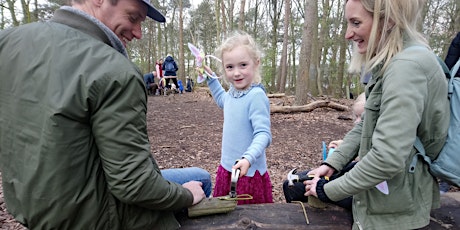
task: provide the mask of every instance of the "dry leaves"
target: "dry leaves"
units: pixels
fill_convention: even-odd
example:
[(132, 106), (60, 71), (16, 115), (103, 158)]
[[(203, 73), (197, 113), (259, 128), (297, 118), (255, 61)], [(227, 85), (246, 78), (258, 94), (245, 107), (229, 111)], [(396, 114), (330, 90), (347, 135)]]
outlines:
[[(147, 121), (152, 153), (157, 161), (161, 168), (175, 168), (195, 166), (209, 170), (214, 180), (217, 167), (220, 161), (221, 138), (223, 119), (223, 113), (215, 104), (206, 90), (199, 90), (193, 93), (178, 94), (166, 96), (149, 96)], [(266, 152), (269, 167), (269, 171), (273, 186), (274, 202), (285, 202), (282, 190), (282, 184), (288, 172), (295, 167), (301, 170), (312, 168), (321, 162), (322, 152), (321, 141), (327, 142), (341, 138), (352, 126), (352, 120), (343, 120), (343, 118), (351, 117), (351, 112), (343, 112), (327, 108), (322, 108), (306, 113), (282, 114), (271, 114), (272, 130), (272, 143)], [(25, 229), (19, 224), (6, 212), (3, 200), (3, 193), (0, 186), (0, 229), (20, 230)], [(292, 102), (292, 98), (270, 98), (271, 103), (287, 105)], [(336, 100), (335, 102), (348, 106), (352, 104), (352, 100)]]

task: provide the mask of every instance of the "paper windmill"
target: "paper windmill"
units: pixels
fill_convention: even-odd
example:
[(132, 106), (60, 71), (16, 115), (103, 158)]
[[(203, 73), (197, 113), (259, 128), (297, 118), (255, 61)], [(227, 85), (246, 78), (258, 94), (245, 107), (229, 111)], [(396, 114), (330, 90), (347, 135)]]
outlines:
[(205, 55), (204, 52), (199, 49), (192, 44), (188, 42), (188, 46), (193, 55), (195, 56), (197, 69), (199, 74), (197, 78), (197, 82), (200, 83), (204, 82), (207, 76), (208, 77), (212, 78), (216, 78), (217, 77), (213, 77), (212, 74), (208, 73), (205, 71), (203, 65), (202, 67), (203, 62), (206, 57), (212, 57), (220, 62), (222, 61), (218, 58), (212, 55)]

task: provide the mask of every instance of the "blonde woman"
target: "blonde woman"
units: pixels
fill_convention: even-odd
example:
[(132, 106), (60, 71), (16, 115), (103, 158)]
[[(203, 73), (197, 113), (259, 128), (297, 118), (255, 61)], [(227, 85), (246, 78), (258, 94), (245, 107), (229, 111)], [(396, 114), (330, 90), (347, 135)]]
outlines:
[[(345, 15), (347, 23), (346, 38), (354, 43), (354, 52), (349, 70), (359, 70), (364, 65), (364, 72), (372, 72), (372, 77), (366, 87), (365, 115), (362, 122), (356, 125), (345, 137), (343, 142), (327, 160), (318, 168), (311, 171), (315, 178), (305, 182), (306, 196), (315, 196), (324, 202), (336, 201), (352, 196), (353, 200), (352, 208), (354, 221), (353, 229), (417, 229), (428, 225), (430, 220), (430, 210), (439, 206), (439, 190), (437, 180), (429, 173), (428, 166), (420, 159), (414, 158), (416, 151), (413, 145), (417, 136), (421, 140), (428, 156), (433, 158), (438, 155), (445, 141), (449, 120), (449, 106), (447, 98), (447, 85), (443, 71), (422, 35), (417, 29), (425, 1), (419, 0), (346, 0)], [(323, 176), (331, 176), (340, 170), (358, 155), (360, 161), (349, 172), (329, 183)], [(413, 158), (416, 162), (413, 173), (408, 171)]]

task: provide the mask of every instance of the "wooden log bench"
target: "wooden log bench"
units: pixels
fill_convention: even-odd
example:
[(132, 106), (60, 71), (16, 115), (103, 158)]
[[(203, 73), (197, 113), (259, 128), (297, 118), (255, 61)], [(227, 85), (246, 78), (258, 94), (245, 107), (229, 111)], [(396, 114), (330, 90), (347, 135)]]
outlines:
[[(189, 218), (184, 215), (177, 216), (182, 226), (182, 229), (194, 229), (199, 230), (208, 229), (216, 230), (223, 229), (279, 229), (283, 230), (298, 229), (328, 230), (331, 229), (351, 229), (353, 222), (351, 212), (333, 205), (328, 205), (323, 209), (312, 208), (306, 203), (303, 203), (309, 220), (309, 224), (307, 224), (301, 204), (297, 203), (275, 203), (271, 204), (241, 205), (236, 207), (233, 211), (223, 214), (218, 214), (193, 218)], [(430, 225), (422, 229), (460, 229), (460, 192), (451, 192), (441, 196), (441, 208), (432, 211)]]

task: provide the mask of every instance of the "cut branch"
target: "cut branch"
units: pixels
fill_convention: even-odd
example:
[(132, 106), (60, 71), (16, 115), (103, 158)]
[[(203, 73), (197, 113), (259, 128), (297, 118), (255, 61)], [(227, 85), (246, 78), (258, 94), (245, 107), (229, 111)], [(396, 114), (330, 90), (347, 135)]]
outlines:
[(334, 102), (322, 100), (319, 101), (316, 101), (306, 105), (300, 106), (280, 106), (272, 105), (270, 109), (272, 114), (273, 113), (286, 113), (305, 112), (310, 112), (318, 108), (328, 107), (339, 111), (348, 111), (350, 107), (343, 105)]

